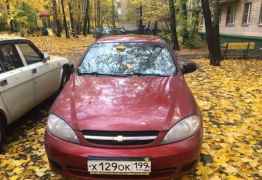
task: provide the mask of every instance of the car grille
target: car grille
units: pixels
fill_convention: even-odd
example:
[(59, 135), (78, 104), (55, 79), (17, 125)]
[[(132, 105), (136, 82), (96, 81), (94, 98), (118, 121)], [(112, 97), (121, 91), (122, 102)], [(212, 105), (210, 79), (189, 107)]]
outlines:
[(83, 131), (83, 135), (85, 139), (86, 140), (90, 143), (101, 145), (114, 145), (118, 146), (125, 145), (143, 145), (153, 143), (157, 138), (159, 133), (156, 131), (135, 131), (131, 132), (115, 131), (114, 132), (110, 131)]

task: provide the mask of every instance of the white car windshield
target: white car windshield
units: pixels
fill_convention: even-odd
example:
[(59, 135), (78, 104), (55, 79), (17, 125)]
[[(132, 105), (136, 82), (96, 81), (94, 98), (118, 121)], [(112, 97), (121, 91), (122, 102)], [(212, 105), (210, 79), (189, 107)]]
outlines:
[(85, 74), (108, 75), (124, 75), (128, 76), (132, 75), (165, 76), (169, 76), (173, 75), (176, 71), (176, 67), (174, 63), (173, 58), (167, 48), (158, 44), (132, 43), (97, 43), (92, 46), (88, 51), (85, 56), (78, 70), (79, 74)]

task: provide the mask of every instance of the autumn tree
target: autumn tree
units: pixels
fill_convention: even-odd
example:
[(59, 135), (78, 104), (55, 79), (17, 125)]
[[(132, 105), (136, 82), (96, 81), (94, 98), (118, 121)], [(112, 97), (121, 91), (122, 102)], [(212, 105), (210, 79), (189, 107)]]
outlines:
[(57, 4), (56, 0), (52, 0), (52, 11), (54, 20), (56, 27), (55, 32), (58, 37), (61, 37), (62, 29), (58, 14)]
[(98, 27), (102, 27), (102, 23), (100, 22), (102, 22), (101, 17), (101, 1), (99, 0), (95, 0), (97, 1), (96, 4), (97, 5), (96, 8), (96, 14), (97, 18), (96, 16), (97, 24), (96, 22), (97, 26)]
[(174, 45), (173, 48), (176, 50), (180, 50), (178, 39), (176, 27), (176, 13), (175, 4), (175, 0), (169, 0), (170, 17), (171, 35), (171, 38)]
[(22, 36), (23, 36), (26, 34), (26, 30), (28, 32), (33, 32), (37, 27), (37, 14), (35, 10), (28, 4), (24, 2), (22, 2), (17, 8), (17, 10), (14, 16), (14, 17), (19, 24), (20, 31)]
[(156, 34), (158, 30), (158, 23), (161, 22), (162, 17), (166, 15), (163, 2), (162, 2), (158, 0), (150, 0), (152, 1), (147, 2), (149, 1), (144, 2), (144, 20), (147, 25), (147, 29), (149, 29)]
[(73, 9), (75, 10), (73, 10), (74, 16), (73, 14), (74, 18), (74, 32), (76, 35), (80, 35), (82, 31), (83, 27), (82, 29), (82, 22), (83, 16), (82, 18), (83, 13), (82, 8), (83, 5), (82, 4), (83, 0), (72, 0), (72, 3), (74, 7)]
[(200, 15), (201, 11), (201, 9), (200, 0), (193, 0), (192, 2), (191, 0), (190, 9), (191, 7), (190, 23), (191, 33), (194, 34), (198, 34), (199, 20)]
[(72, 35), (75, 36), (75, 24), (74, 15), (73, 10), (74, 12), (73, 8), (73, 4), (72, 0), (70, 0), (69, 2), (68, 0), (68, 5), (69, 13), (70, 23), (71, 27)]
[(201, 10), (201, 5), (200, 0), (177, 0), (177, 7), (176, 9), (178, 10), (177, 15), (178, 15), (177, 20), (178, 27), (179, 27), (177, 31), (182, 41), (182, 45), (187, 48), (196, 48), (201, 46), (201, 39), (198, 32), (199, 24), (199, 17)]
[(143, 31), (144, 30), (143, 19), (143, 5), (141, 0), (139, 8), (139, 31)]
[(89, 7), (90, 9), (90, 4), (89, 0), (87, 0), (86, 3), (85, 13), (83, 25), (83, 33), (86, 37), (87, 33), (90, 33), (90, 13), (89, 9), (90, 11)]
[(115, 10), (115, 1), (114, 0), (110, 0), (112, 1), (112, 25), (115, 29), (116, 25), (116, 16), (115, 13), (116, 15)]
[(62, 11), (63, 15), (63, 22), (66, 35), (66, 38), (70, 38), (69, 31), (66, 18), (65, 7), (64, 0), (61, 0)]
[(20, 31), (20, 27), (27, 31), (32, 32), (32, 31), (37, 29), (37, 13), (44, 10), (46, 6), (47, 8), (49, 3), (48, 1), (42, 0), (34, 1), (36, 0), (22, 0), (24, 1), (18, 0), (0, 0), (0, 10), (1, 8), (0, 15), (0, 30), (11, 30), (12, 32), (16, 31)]
[(182, 28), (181, 29), (182, 42), (184, 46), (185, 45), (189, 39), (187, 38), (189, 38), (188, 25), (188, 11), (187, 6), (188, 0), (180, 0), (180, 18), (181, 16), (180, 23)]
[[(206, 34), (206, 38), (209, 50), (210, 64), (215, 66), (219, 66), (222, 58), (220, 46), (219, 26), (219, 1), (215, 0), (201, 0), (202, 4), (203, 13), (205, 22)], [(211, 10), (210, 5), (212, 5), (213, 14), (212, 14)]]

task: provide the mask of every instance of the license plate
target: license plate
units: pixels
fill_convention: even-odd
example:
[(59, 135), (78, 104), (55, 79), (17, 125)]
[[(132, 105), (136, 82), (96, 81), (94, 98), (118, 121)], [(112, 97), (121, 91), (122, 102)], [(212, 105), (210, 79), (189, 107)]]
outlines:
[(90, 157), (92, 158), (88, 158), (87, 167), (88, 165), (88, 172), (93, 175), (150, 175), (151, 169), (151, 162), (149, 158), (104, 158)]

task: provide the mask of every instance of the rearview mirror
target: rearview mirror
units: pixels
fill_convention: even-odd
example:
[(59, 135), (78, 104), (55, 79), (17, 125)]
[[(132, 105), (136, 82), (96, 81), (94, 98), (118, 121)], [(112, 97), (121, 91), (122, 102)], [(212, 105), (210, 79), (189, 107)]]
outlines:
[(49, 60), (50, 60), (50, 55), (49, 57), (48, 53), (44, 52), (46, 53), (43, 53), (43, 61), (46, 62)]

